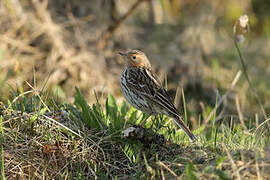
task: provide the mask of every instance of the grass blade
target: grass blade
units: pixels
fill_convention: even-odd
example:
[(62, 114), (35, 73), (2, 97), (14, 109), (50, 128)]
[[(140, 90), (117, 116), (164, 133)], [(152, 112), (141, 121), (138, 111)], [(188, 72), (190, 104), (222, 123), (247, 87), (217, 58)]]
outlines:
[(3, 123), (3, 118), (4, 117), (0, 116), (0, 131), (1, 137), (0, 135), (1, 147), (1, 179), (3, 180), (7, 179), (5, 178), (4, 163), (4, 151), (3, 146), (4, 138)]

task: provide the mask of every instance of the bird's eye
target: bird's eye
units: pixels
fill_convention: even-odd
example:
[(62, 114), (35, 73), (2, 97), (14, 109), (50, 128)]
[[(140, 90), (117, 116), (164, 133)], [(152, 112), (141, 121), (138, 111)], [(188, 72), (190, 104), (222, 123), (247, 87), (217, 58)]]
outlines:
[(133, 59), (136, 59), (136, 56), (132, 56)]

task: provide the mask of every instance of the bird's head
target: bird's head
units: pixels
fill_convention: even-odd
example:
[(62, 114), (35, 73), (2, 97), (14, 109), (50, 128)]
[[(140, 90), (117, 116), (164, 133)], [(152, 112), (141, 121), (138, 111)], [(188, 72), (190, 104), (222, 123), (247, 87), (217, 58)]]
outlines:
[(120, 55), (124, 57), (127, 63), (127, 67), (146, 67), (150, 68), (151, 66), (149, 61), (147, 57), (142, 51), (136, 50), (132, 50), (125, 53), (123, 52), (119, 52)]

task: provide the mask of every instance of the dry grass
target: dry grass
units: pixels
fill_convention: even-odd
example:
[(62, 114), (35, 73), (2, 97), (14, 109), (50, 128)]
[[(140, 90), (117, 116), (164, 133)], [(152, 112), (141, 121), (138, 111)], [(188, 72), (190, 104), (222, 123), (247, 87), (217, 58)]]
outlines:
[[(207, 128), (208, 124), (202, 125), (194, 132), (199, 136), (199, 141), (194, 144), (189, 143), (187, 139), (178, 137), (180, 132), (174, 133), (170, 130), (173, 126), (166, 118), (154, 126), (155, 132), (149, 131), (146, 141), (125, 138), (122, 133), (111, 132), (111, 128), (116, 121), (107, 117), (101, 121), (108, 122), (108, 127), (100, 131), (91, 130), (83, 123), (86, 119), (77, 119), (73, 117), (80, 111), (77, 106), (68, 105), (62, 106), (49, 106), (49, 99), (40, 100), (41, 96), (37, 96), (25, 93), (19, 97), (8, 106), (1, 104), (1, 134), (4, 175), (6, 179), (96, 179), (121, 179), (132, 178), (136, 179), (147, 178), (153, 179), (157, 178), (166, 179), (175, 178), (179, 179), (186, 178), (192, 179), (196, 177), (202, 179), (258, 178), (267, 179), (270, 171), (270, 158), (267, 144), (270, 140), (263, 128), (267, 127), (265, 122), (261, 124), (259, 129), (250, 128), (245, 130), (242, 126), (235, 125), (231, 127), (223, 122), (220, 127), (214, 124)], [(131, 115), (134, 110), (127, 111), (127, 124), (140, 117)], [(171, 140), (164, 140), (164, 136), (155, 134), (159, 132)], [(213, 137), (218, 132), (217, 140)], [(102, 113), (107, 114), (109, 109)], [(151, 122), (146, 125), (150, 126)], [(23, 111), (16, 110), (18, 108)]]
[[(42, 117), (38, 117), (33, 122), (29, 122), (32, 117), (38, 115), (34, 113), (23, 113), (11, 111), (4, 114), (3, 127), (4, 125), (4, 157), (5, 175), (6, 179), (27, 179), (31, 178), (38, 179), (61, 179), (75, 177), (82, 177), (87, 178), (101, 176), (102, 174), (113, 177), (116, 172), (121, 174), (119, 171), (127, 175), (135, 172), (135, 170), (130, 169), (125, 165), (127, 160), (123, 154), (120, 145), (108, 139), (107, 134), (103, 133), (96, 134), (84, 128), (81, 132), (81, 137), (76, 136), (50, 121), (50, 119)], [(72, 122), (58, 112), (48, 115), (61, 122), (66, 122), (67, 126)], [(113, 164), (108, 163), (113, 161)]]
[[(50, 75), (47, 85), (55, 95), (63, 99), (70, 98), (74, 92), (68, 90), (75, 85), (80, 87), (88, 97), (92, 96), (86, 91), (94, 88), (97, 92), (104, 93), (111, 93), (115, 91), (116, 74), (112, 72), (110, 74), (106, 73), (106, 55), (97, 53), (95, 49), (88, 48), (88, 43), (96, 43), (98, 36), (97, 31), (85, 35), (80, 33), (80, 29), (87, 25), (88, 22), (92, 21), (92, 14), (81, 19), (73, 17), (71, 10), (67, 7), (67, 17), (60, 17), (55, 11), (54, 6), (51, 7), (48, 1), (39, 2), (39, 1), (32, 2), (20, 1), (6, 1), (7, 4), (1, 1), (1, 16), (7, 18), (1, 18), (0, 22), (1, 30), (0, 45), (2, 54), (2, 58), (1, 66), (3, 70), (1, 73), (3, 80), (6, 75), (5, 83), (14, 87), (22, 85), (25, 80), (31, 82), (33, 74), (33, 65), (35, 68), (37, 82), (43, 83), (43, 79)], [(61, 23), (57, 23), (61, 18), (65, 18)], [(38, 84), (40, 88), (44, 84)], [(85, 40), (85, 36), (90, 37)], [(10, 88), (5, 85), (5, 89)]]

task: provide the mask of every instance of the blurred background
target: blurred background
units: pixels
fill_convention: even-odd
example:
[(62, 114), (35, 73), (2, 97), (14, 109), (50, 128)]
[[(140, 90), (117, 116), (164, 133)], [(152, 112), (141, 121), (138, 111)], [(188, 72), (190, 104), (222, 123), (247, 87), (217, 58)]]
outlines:
[[(241, 50), (246, 61), (248, 73), (267, 113), (270, 113), (270, 60), (270, 3), (262, 0), (210, 0), (206, 1), (192, 0), (59, 0), (1, 0), (0, 5), (0, 98), (4, 100), (8, 98), (13, 89), (22, 88), (25, 92), (31, 88), (26, 81), (36, 88), (45, 90), (59, 102), (73, 102), (74, 86), (79, 87), (89, 103), (96, 102), (94, 92), (100, 97), (105, 97), (110, 93), (119, 101), (123, 100), (119, 85), (119, 77), (125, 63), (118, 54), (119, 50), (139, 49), (144, 51), (150, 59), (154, 70), (167, 87), (172, 98), (176, 97), (176, 103), (179, 109), (182, 109), (181, 91), (183, 87), (189, 115), (191, 120), (207, 114), (215, 106), (217, 99), (227, 91), (238, 71), (243, 69), (233, 41), (233, 25), (239, 16), (245, 14), (249, 15), (250, 31), (246, 36), (245, 42), (240, 45)], [(221, 108), (225, 116), (231, 117), (238, 114), (240, 110), (247, 117), (255, 118), (255, 113), (262, 117), (260, 109), (253, 95), (243, 73), (236, 85), (224, 101)]]

